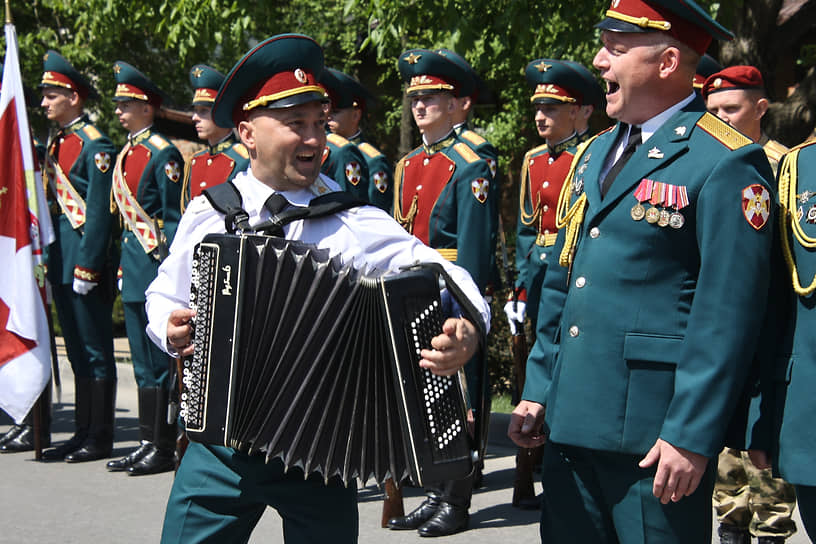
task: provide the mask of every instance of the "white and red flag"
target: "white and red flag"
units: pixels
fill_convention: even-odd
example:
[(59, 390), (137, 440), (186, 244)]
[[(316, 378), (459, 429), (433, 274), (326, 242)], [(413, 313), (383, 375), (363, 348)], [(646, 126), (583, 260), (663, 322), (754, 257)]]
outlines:
[(12, 23), (5, 24), (6, 50), (0, 95), (0, 198), (0, 407), (18, 423), (24, 418), (48, 383), (51, 373), (50, 337), (47, 318), (46, 293), (43, 247), (53, 242), (53, 232), (44, 195), (41, 175), (35, 155), (27, 114), (20, 68), (16, 32)]

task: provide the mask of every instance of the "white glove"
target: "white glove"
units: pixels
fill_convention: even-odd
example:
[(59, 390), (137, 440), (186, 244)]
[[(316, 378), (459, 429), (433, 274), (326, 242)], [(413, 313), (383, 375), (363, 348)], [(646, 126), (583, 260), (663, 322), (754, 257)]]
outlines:
[(72, 287), (74, 292), (80, 295), (85, 295), (98, 285), (98, 282), (93, 282), (74, 277)]
[(526, 317), (526, 303), (522, 301), (512, 301), (512, 300), (506, 303), (504, 310), (509, 322), (511, 333), (515, 336), (517, 333), (517, 325), (522, 325)]

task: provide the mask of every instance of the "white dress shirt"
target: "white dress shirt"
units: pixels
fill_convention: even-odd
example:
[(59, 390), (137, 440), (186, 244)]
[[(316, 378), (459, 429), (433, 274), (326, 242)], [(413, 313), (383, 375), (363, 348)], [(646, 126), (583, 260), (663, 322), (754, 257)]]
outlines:
[[(378, 208), (368, 205), (347, 210), (327, 217), (295, 221), (283, 227), (286, 239), (300, 240), (329, 250), (331, 256), (338, 255), (342, 262), (361, 270), (373, 269), (396, 272), (403, 267), (425, 262), (440, 263), (469, 299), (482, 316), (486, 330), (489, 330), (490, 309), (469, 274), (462, 268), (447, 261), (435, 250), (428, 247), (401, 227), (389, 214)], [(147, 332), (152, 341), (168, 353), (175, 356), (174, 350), (166, 343), (167, 321), (172, 310), (189, 308), (190, 282), (194, 247), (209, 233), (225, 233), (224, 216), (213, 209), (206, 197), (200, 196), (192, 200), (181, 219), (167, 258), (161, 265), (157, 276), (146, 291), (146, 305), (148, 320)], [(270, 212), (262, 205), (275, 191), (255, 177), (250, 169), (235, 176), (233, 182), (242, 196), (244, 209), (249, 215), (249, 224), (254, 225), (270, 219)], [(293, 206), (306, 206), (315, 197), (324, 192), (339, 190), (339, 186), (323, 174), (308, 188), (282, 193)]]

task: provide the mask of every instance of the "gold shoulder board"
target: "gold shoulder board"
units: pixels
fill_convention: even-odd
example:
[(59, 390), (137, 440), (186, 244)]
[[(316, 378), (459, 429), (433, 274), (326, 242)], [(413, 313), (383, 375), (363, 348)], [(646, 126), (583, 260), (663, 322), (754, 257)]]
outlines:
[(731, 150), (737, 149), (749, 144), (753, 143), (751, 139), (741, 133), (731, 126), (712, 114), (707, 112), (701, 118), (696, 124), (708, 133), (713, 137)]
[(372, 145), (366, 142), (361, 142), (358, 147), (364, 154), (371, 158), (374, 158), (382, 154), (379, 150)]
[(467, 144), (461, 143), (454, 144), (454, 149), (458, 152), (461, 157), (465, 159), (468, 163), (472, 163), (481, 159)]
[(160, 150), (170, 145), (168, 141), (164, 139), (160, 134), (154, 134), (149, 137), (148, 141), (154, 146)]
[(473, 130), (468, 129), (464, 131), (459, 135), (470, 142), (474, 145), (478, 146), (483, 144), (487, 141), (485, 139)]
[(95, 140), (101, 138), (101, 133), (94, 126), (89, 124), (84, 127), (83, 131), (91, 140)]
[(349, 141), (345, 138), (339, 135), (330, 132), (327, 136), (328, 141), (338, 147), (343, 147), (349, 144)]
[(246, 159), (250, 158), (247, 150), (243, 143), (239, 142), (236, 142), (232, 147), (233, 151), (234, 151), (242, 157), (242, 158)]

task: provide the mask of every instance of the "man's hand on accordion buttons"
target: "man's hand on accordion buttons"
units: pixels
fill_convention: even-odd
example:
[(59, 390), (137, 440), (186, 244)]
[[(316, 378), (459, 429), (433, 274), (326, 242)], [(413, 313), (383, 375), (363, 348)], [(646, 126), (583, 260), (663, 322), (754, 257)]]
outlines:
[(479, 342), (478, 333), (474, 325), (465, 318), (448, 318), (442, 326), (442, 333), (431, 340), (431, 345), (434, 349), (430, 350), (426, 349), (421, 352), (420, 366), (429, 370), (434, 374), (446, 376), (453, 375), (471, 359), (478, 349)]
[(179, 357), (184, 357), (192, 354), (194, 350), (192, 342), (192, 327), (190, 322), (195, 314), (194, 310), (186, 309), (180, 309), (172, 311), (168, 319), (167, 328), (167, 342), (168, 346), (176, 351)]

